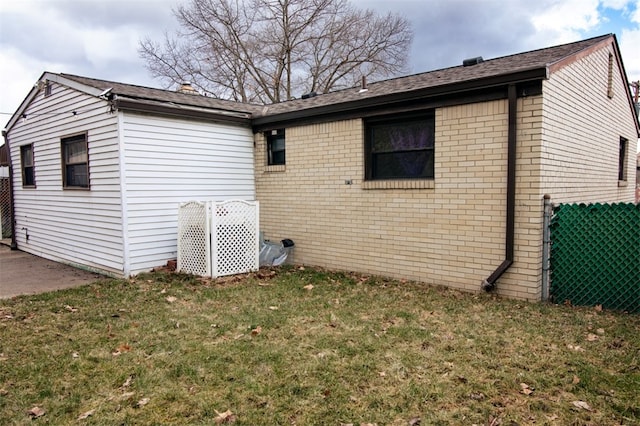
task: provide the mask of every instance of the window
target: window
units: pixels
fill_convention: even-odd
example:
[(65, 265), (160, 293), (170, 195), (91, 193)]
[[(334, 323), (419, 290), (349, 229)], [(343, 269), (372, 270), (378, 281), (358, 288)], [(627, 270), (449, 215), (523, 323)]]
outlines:
[(266, 133), (268, 162), (267, 165), (285, 165), (285, 132), (283, 128), (278, 130), (273, 130)]
[(85, 134), (75, 136), (62, 139), (63, 184), (64, 188), (89, 188), (88, 152), (87, 137)]
[(365, 169), (366, 180), (411, 179), (434, 179), (434, 155), (435, 123), (434, 112), (430, 111), (419, 115), (399, 116), (382, 119), (370, 120), (365, 123), (365, 150), (366, 154)]
[(626, 163), (628, 152), (627, 154), (628, 146), (628, 141), (624, 138), (621, 137), (619, 145), (619, 160), (618, 181), (627, 181), (626, 170)]
[(613, 81), (614, 61), (614, 57), (612, 53), (609, 53), (608, 72), (607, 91), (607, 95), (609, 98), (613, 98), (614, 94), (613, 89)]
[(29, 145), (21, 146), (21, 158), (22, 180), (22, 185), (26, 187), (35, 186), (35, 181), (33, 153), (33, 145), (31, 144)]

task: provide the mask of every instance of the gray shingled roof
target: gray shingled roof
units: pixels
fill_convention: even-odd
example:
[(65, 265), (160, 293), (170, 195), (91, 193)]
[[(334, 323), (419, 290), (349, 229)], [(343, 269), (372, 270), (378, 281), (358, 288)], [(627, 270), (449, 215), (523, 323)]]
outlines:
[(270, 105), (262, 110), (259, 116), (268, 116), (309, 109), (342, 103), (356, 102), (368, 99), (432, 88), (451, 86), (452, 90), (456, 84), (495, 77), (504, 76), (530, 70), (546, 68), (562, 60), (589, 48), (613, 36), (609, 34), (577, 42), (491, 59), (472, 66), (459, 66), (422, 73), (368, 84), (366, 92), (360, 92), (360, 86), (352, 88), (315, 96), (307, 99), (299, 99)]
[(167, 90), (146, 87), (109, 81), (90, 78), (74, 75), (61, 73), (60, 76), (97, 89), (104, 90), (111, 88), (111, 93), (132, 99), (152, 101), (212, 109), (238, 112), (249, 113), (256, 113), (262, 110), (263, 106), (242, 103), (194, 94), (190, 94)]
[(82, 84), (103, 90), (110, 88), (117, 95), (140, 100), (145, 100), (221, 110), (249, 113), (255, 118), (295, 112), (344, 103), (355, 102), (391, 95), (405, 93), (432, 88), (454, 89), (457, 84), (510, 75), (529, 70), (543, 69), (593, 46), (614, 36), (608, 34), (602, 36), (567, 44), (491, 59), (472, 66), (458, 66), (371, 83), (367, 85), (367, 91), (361, 92), (359, 86), (303, 99), (298, 99), (265, 106), (248, 104), (202, 96), (89, 78), (67, 74), (59, 74), (64, 77)]
[(392, 95), (406, 95), (411, 97), (411, 93), (430, 89), (439, 90), (443, 93), (457, 90), (461, 85), (475, 82), (481, 84), (492, 79), (505, 79), (522, 72), (534, 70), (547, 70), (551, 66), (615, 36), (611, 34), (601, 36), (576, 42), (487, 60), (472, 66), (458, 66), (376, 82), (368, 84), (366, 91), (361, 91), (359, 86), (303, 99), (292, 100), (266, 106), (247, 104), (197, 95), (101, 80), (67, 74), (59, 74), (63, 77), (94, 88), (104, 90), (112, 87), (112, 92), (119, 96), (155, 104), (159, 103), (180, 105), (251, 114), (254, 119), (261, 118), (262, 120), (288, 113), (313, 114), (314, 110), (342, 104), (357, 104), (368, 100), (383, 99)]

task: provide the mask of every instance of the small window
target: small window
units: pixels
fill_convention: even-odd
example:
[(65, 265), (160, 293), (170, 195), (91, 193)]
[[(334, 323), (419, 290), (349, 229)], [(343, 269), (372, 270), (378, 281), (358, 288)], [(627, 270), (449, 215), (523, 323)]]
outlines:
[(390, 117), (380, 120), (370, 120), (365, 123), (366, 133), (365, 150), (366, 154), (365, 169), (366, 180), (413, 179), (434, 179), (434, 157), (435, 119), (433, 111), (419, 115)]
[(63, 184), (64, 188), (89, 188), (89, 178), (88, 147), (86, 134), (74, 136), (62, 139)]
[(609, 98), (613, 98), (614, 94), (613, 89), (613, 81), (614, 61), (614, 57), (612, 53), (609, 53), (608, 72), (607, 91), (607, 95)]
[(47, 97), (51, 95), (52, 93), (52, 87), (51, 83), (47, 80), (45, 83), (44, 90), (44, 97)]
[(22, 185), (25, 187), (34, 187), (35, 185), (34, 163), (33, 148), (33, 144), (28, 144), (30, 145), (21, 146), (21, 158), (22, 180)]
[(619, 160), (618, 181), (626, 181), (627, 179), (626, 171), (627, 169), (626, 165), (628, 152), (628, 143), (627, 139), (621, 137), (619, 145)]
[(268, 161), (268, 165), (285, 165), (285, 129), (280, 129), (278, 130), (273, 130), (266, 133), (267, 147)]

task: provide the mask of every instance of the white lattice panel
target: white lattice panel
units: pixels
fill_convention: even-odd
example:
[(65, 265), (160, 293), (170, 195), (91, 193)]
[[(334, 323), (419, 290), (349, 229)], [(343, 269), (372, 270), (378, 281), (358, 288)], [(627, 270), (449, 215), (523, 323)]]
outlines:
[(212, 224), (212, 270), (213, 276), (220, 276), (244, 273), (259, 269), (259, 202), (235, 201), (213, 203), (211, 208)]
[(184, 203), (179, 207), (178, 222), (178, 248), (177, 271), (182, 272), (203, 276), (211, 276), (211, 251), (209, 219), (210, 203), (194, 202)]

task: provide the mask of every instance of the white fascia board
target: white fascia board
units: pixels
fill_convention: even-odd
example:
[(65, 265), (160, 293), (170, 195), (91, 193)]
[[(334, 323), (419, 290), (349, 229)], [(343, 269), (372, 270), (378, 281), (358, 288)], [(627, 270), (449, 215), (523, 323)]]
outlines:
[(42, 83), (46, 83), (46, 81), (56, 82), (57, 83), (92, 96), (99, 97), (104, 91), (104, 90), (85, 85), (66, 78), (58, 74), (45, 71), (33, 86), (29, 93), (22, 102), (5, 127), (4, 131), (8, 133), (16, 122), (21, 118), (24, 112), (32, 101), (44, 87)]
[(58, 74), (53, 73), (45, 72), (39, 81), (46, 81), (46, 80), (57, 83), (84, 93), (97, 97), (102, 94), (104, 90), (99, 88), (95, 88), (75, 81), (64, 77)]

